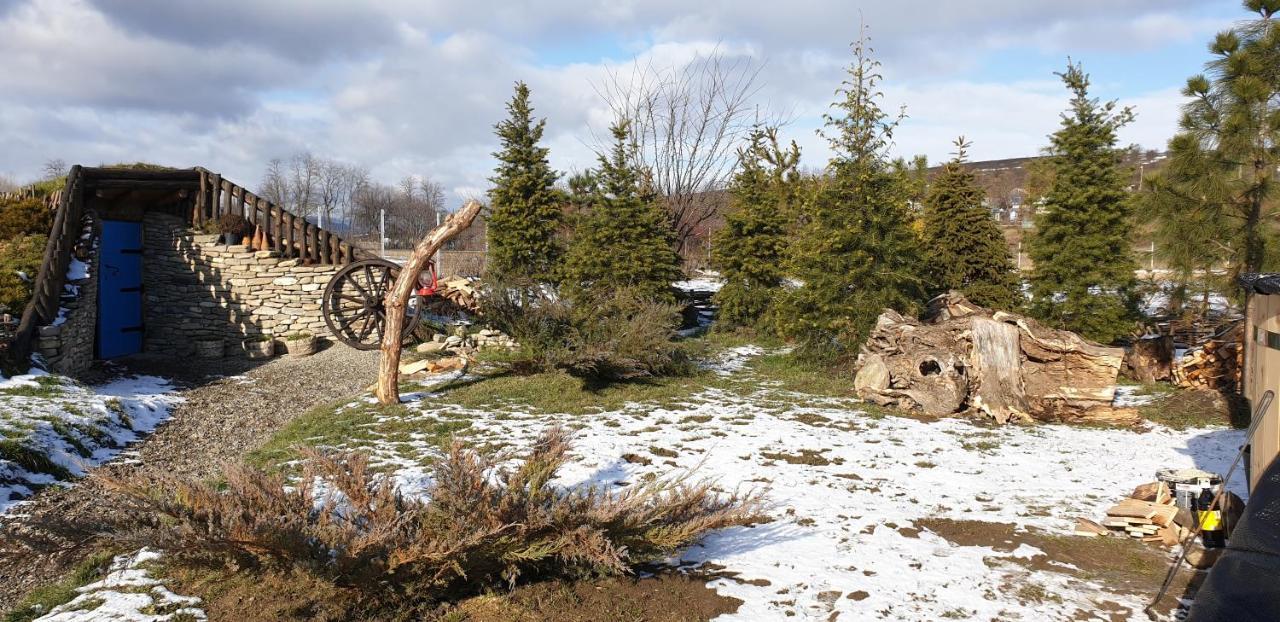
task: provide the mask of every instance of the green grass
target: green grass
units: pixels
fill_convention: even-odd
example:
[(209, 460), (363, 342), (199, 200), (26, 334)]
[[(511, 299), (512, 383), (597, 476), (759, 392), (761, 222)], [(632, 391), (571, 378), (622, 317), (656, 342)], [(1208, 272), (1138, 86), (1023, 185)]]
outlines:
[(11, 612), (4, 618), (4, 622), (29, 622), (43, 615), (53, 608), (71, 601), (78, 595), (76, 589), (103, 577), (113, 557), (112, 553), (104, 551), (93, 554), (78, 565), (67, 578), (56, 584), (39, 588), (33, 591)]
[(747, 365), (747, 369), (757, 374), (756, 383), (764, 383), (777, 390), (787, 391), (822, 397), (854, 397), (852, 377), (846, 377), (828, 368), (803, 361), (791, 354), (764, 354), (752, 360)]
[(1224, 395), (1208, 391), (1186, 390), (1175, 389), (1165, 385), (1164, 394), (1153, 402), (1137, 408), (1139, 413), (1145, 419), (1179, 430), (1198, 427), (1219, 426), (1224, 425), (1239, 428), (1247, 428), (1250, 415), (1247, 402), (1240, 396)]
[(519, 375), (497, 372), (477, 380), (462, 381), (435, 389), (441, 396), (439, 403), (471, 409), (487, 409), (516, 408), (533, 412), (559, 413), (580, 415), (621, 409), (628, 402), (654, 403), (660, 405), (673, 405), (684, 402), (695, 393), (705, 388), (714, 380), (707, 373), (689, 377), (659, 378), (596, 385), (559, 371), (528, 375)]
[(412, 435), (424, 435), (442, 446), (456, 433), (469, 427), (470, 423), (464, 420), (441, 421), (428, 419), (402, 405), (384, 405), (359, 402), (338, 401), (317, 407), (290, 422), (263, 445), (249, 454), (247, 460), (251, 464), (268, 468), (276, 468), (283, 463), (299, 458), (298, 446), (333, 446), (382, 440), (397, 442), (408, 441)]
[(28, 472), (49, 474), (59, 479), (69, 479), (73, 476), (67, 469), (54, 462), (43, 452), (30, 446), (22, 439), (2, 439), (0, 443), (0, 457), (15, 463)]
[(63, 383), (59, 377), (47, 375), (34, 378), (36, 386), (22, 385), (0, 389), (0, 395), (27, 397), (52, 398), (58, 396), (62, 393)]

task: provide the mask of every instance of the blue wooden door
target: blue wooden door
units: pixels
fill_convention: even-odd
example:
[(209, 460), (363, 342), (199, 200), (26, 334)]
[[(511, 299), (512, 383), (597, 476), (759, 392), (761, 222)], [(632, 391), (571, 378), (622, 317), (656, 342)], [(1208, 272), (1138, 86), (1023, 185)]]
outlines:
[(108, 359), (141, 352), (143, 336), (142, 293), (142, 223), (103, 220), (101, 237), (98, 302), (98, 357)]

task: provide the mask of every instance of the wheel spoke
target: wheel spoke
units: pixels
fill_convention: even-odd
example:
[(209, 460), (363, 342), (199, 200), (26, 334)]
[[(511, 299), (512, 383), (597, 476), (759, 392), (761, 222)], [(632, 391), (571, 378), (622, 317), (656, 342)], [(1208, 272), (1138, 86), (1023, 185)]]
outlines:
[(370, 311), (369, 309), (362, 309), (346, 319), (339, 319), (337, 322), (343, 330), (347, 329), (356, 321), (369, 315)]

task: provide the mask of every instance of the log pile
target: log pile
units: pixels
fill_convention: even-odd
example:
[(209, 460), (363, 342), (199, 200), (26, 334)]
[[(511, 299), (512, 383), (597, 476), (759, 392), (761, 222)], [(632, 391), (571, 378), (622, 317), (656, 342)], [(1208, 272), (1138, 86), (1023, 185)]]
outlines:
[(860, 397), (876, 403), (940, 416), (961, 412), (980, 413), (1001, 423), (1032, 420), (1105, 422), (1127, 424), (1137, 422), (1136, 410), (1113, 408), (1116, 380), (1125, 353), (1122, 349), (1104, 347), (1087, 341), (1073, 333), (1043, 327), (1027, 317), (978, 307), (955, 292), (931, 300), (924, 322), (904, 317), (890, 309), (883, 312), (860, 352), (854, 387)]
[(1190, 351), (1174, 363), (1172, 373), (1174, 381), (1180, 386), (1188, 388), (1207, 389), (1228, 392), (1235, 391), (1240, 385), (1241, 372), (1243, 368), (1243, 351), (1242, 342), (1244, 330), (1243, 322), (1237, 322)]
[(1076, 535), (1093, 536), (1111, 534), (1138, 539), (1150, 543), (1158, 543), (1165, 546), (1174, 546), (1183, 540), (1190, 529), (1194, 528), (1190, 514), (1178, 508), (1168, 486), (1163, 481), (1139, 485), (1130, 496), (1108, 509), (1105, 518), (1100, 525), (1087, 519), (1080, 519), (1075, 530)]
[(452, 276), (438, 281), (436, 295), (465, 310), (473, 313), (478, 311), (479, 307), (477, 291), (471, 280), (460, 276)]

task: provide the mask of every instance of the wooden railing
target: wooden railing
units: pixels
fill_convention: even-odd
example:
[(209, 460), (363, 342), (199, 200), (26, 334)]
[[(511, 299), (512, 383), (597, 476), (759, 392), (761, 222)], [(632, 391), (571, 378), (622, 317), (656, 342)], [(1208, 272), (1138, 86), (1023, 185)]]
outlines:
[(195, 198), (190, 219), (193, 226), (199, 227), (209, 220), (216, 220), (227, 214), (241, 215), (265, 234), (268, 248), (280, 253), (282, 257), (299, 259), (308, 264), (325, 264), (344, 265), (364, 257), (365, 253), (331, 232), (305, 220), (213, 172), (197, 167), (200, 174), (199, 190)]
[(63, 189), (52, 196), (49, 201), (56, 204), (54, 220), (46, 246), (41, 265), (33, 285), (32, 298), (24, 310), (11, 346), (10, 361), (23, 362), (30, 356), (38, 327), (52, 323), (57, 316), (66, 276), (72, 256), (72, 251), (83, 230), (83, 179), (81, 166), (75, 165), (69, 172)]

